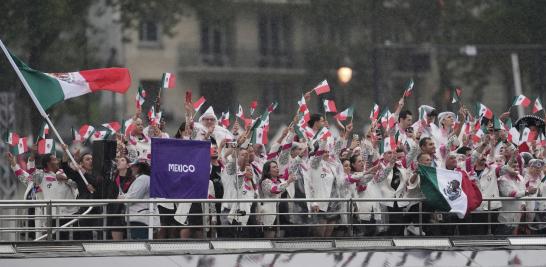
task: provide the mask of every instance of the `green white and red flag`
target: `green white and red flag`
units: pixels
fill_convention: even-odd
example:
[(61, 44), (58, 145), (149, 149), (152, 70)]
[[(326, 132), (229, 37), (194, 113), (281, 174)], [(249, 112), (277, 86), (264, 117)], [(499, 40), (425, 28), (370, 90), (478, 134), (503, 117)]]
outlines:
[(236, 117), (240, 118), (241, 120), (245, 121), (244, 111), (241, 105), (239, 104), (238, 108), (238, 112), (236, 113)]
[(50, 130), (49, 126), (47, 122), (44, 122), (41, 128), (40, 129), (40, 133), (38, 134), (38, 138), (43, 138), (44, 140), (49, 133), (49, 129)]
[(114, 133), (118, 132), (121, 128), (121, 124), (119, 122), (115, 121), (111, 122), (102, 124), (102, 126), (108, 129), (112, 132)]
[(319, 95), (330, 92), (330, 88), (327, 81), (328, 80), (324, 80), (316, 86), (313, 90), (317, 95)]
[(307, 106), (305, 99), (306, 98), (302, 95), (301, 99), (298, 102), (299, 107), (298, 112), (302, 114), (302, 117), (304, 121), (304, 123), (307, 123), (310, 119), (310, 112)]
[(324, 107), (324, 111), (327, 112), (333, 113), (337, 113), (336, 105), (335, 104), (334, 100), (329, 100), (325, 99), (323, 103)]
[(431, 167), (423, 165), (419, 165), (418, 169), (420, 177), (420, 188), (426, 199), (427, 203), (436, 210), (441, 211), (447, 211), (451, 213), (455, 213), (461, 219), (465, 217), (468, 213), (479, 207), (482, 201), (482, 196), (476, 185), (465, 175), (459, 171)]
[(141, 109), (143, 104), (144, 104), (146, 96), (146, 92), (140, 85), (139, 87), (135, 98), (135, 102), (137, 109)]
[(272, 113), (278, 106), (278, 102), (275, 102), (271, 103), (268, 107), (267, 111), (270, 113)]
[(131, 82), (131, 77), (128, 68), (110, 68), (87, 70), (75, 72), (59, 73), (45, 73), (32, 69), (12, 54), (10, 55), (21, 72), (29, 86), (42, 108), (46, 110), (58, 103), (71, 98), (103, 90), (119, 93), (124, 93), (129, 89)]
[(155, 108), (153, 105), (148, 113), (148, 117), (151, 125), (159, 125), (162, 116), (162, 112), (161, 111), (157, 112), (156, 113)]
[(53, 139), (40, 139), (38, 142), (37, 147), (38, 145), (38, 154), (42, 155), (46, 154), (50, 154), (54, 152), (55, 150), (55, 143)]
[(392, 152), (396, 151), (397, 143), (396, 144), (395, 136), (391, 135), (390, 135), (385, 138), (384, 138), (380, 148), (380, 154), (384, 154), (386, 152)]
[(14, 154), (19, 155), (23, 154), (29, 151), (28, 142), (28, 138), (26, 137), (19, 137), (17, 146), (13, 147), (13, 150)]
[(404, 97), (408, 97), (412, 95), (414, 84), (414, 82), (412, 78), (407, 84), (405, 89), (404, 96)]
[(135, 127), (135, 123), (134, 125), (133, 120), (131, 117), (131, 119), (125, 120), (122, 123), (121, 134), (126, 135), (124, 136), (129, 136), (132, 132)]
[(172, 73), (163, 73), (162, 80), (161, 85), (162, 83), (162, 88), (169, 88), (171, 89), (176, 87), (176, 76)]
[(81, 140), (82, 142), (87, 140), (91, 137), (95, 130), (95, 128), (94, 127), (87, 124), (81, 126), (78, 132), (81, 138)]
[(206, 101), (205, 97), (203, 96), (201, 97), (197, 100), (197, 101), (193, 103), (193, 107), (196, 112), (203, 106)]
[(454, 88), (456, 89), (452, 90), (452, 103), (456, 103), (460, 101), (460, 97), (462, 93), (462, 89), (460, 88)]
[(14, 132), (9, 132), (9, 131), (5, 134), (4, 141), (11, 146), (17, 146), (19, 142), (19, 138), (18, 134)]
[(313, 138), (313, 140), (326, 140), (328, 138), (332, 136), (332, 134), (328, 129), (327, 127), (322, 127), (315, 135)]
[(543, 110), (543, 107), (541, 102), (539, 98), (537, 98), (534, 103), (533, 109), (533, 113), (536, 113)]
[(486, 106), (481, 103), (479, 103), (478, 101), (477, 106), (478, 113), (480, 117), (484, 117), (491, 120), (493, 117), (493, 113), (491, 109), (490, 109)]
[(353, 117), (354, 109), (352, 106), (339, 113), (335, 116), (336, 119), (340, 121), (344, 121), (348, 119)]
[(72, 127), (71, 129), (72, 135), (73, 144), (74, 143), (83, 142), (83, 139), (81, 135), (78, 130), (77, 130)]
[(107, 139), (110, 134), (110, 131), (108, 130), (95, 130), (91, 136), (90, 139), (91, 142), (95, 141), (99, 141)]
[(228, 128), (230, 124), (230, 113), (228, 110), (227, 112), (223, 112), (220, 119), (220, 123), (224, 128)]
[(374, 102), (374, 106), (370, 114), (370, 120), (373, 121), (377, 120), (378, 117), (380, 112), (380, 106), (375, 103)]
[(269, 114), (267, 111), (258, 118), (256, 120), (254, 123), (252, 131), (251, 143), (256, 144), (264, 144), (264, 145), (268, 143), (269, 121)]
[(520, 105), (524, 107), (528, 107), (530, 105), (531, 101), (530, 99), (523, 95), (519, 95), (514, 98), (512, 106), (520, 106)]
[(254, 116), (253, 115), (256, 109), (258, 104), (257, 100), (255, 100), (251, 102), (250, 105), (250, 116)]

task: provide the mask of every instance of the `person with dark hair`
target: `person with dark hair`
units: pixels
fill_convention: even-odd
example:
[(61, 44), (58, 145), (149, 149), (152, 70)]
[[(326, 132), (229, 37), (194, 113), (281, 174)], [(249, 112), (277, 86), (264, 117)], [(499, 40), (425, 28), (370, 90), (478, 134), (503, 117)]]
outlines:
[(400, 112), (398, 118), (398, 127), (400, 131), (401, 132), (405, 132), (406, 129), (412, 125), (413, 121), (413, 114), (408, 110), (404, 110)]
[[(135, 177), (136, 177), (126, 193), (118, 196), (119, 199), (149, 199), (150, 195), (150, 175), (151, 171), (150, 166), (146, 161), (141, 160), (131, 165), (131, 170)], [(129, 216), (127, 221), (128, 225), (137, 228), (131, 228), (130, 231), (131, 239), (148, 239), (148, 227), (150, 219), (147, 215), (152, 214), (152, 211), (150, 211), (147, 203), (131, 203), (127, 204)]]
[[(499, 197), (500, 195), (498, 184), (498, 179), (500, 175), (500, 170), (505, 163), (497, 164), (493, 156), (494, 153), (488, 154), (495, 146), (495, 139), (489, 134), (483, 137), (481, 141), (474, 150), (470, 150), (471, 156), (466, 159), (465, 163), (466, 171), (471, 178), (477, 181), (477, 183), (484, 198), (492, 198)], [(498, 211), (503, 204), (499, 201), (484, 201), (481, 206), (477, 208), (478, 212), (470, 214), (472, 223), (479, 223), (496, 222), (498, 219)], [(485, 224), (483, 225), (473, 225), (468, 227), (470, 233), (478, 235), (488, 233), (489, 226)], [(495, 233), (496, 225), (491, 225), (491, 232)], [(465, 147), (461, 147), (456, 153), (463, 152)], [(493, 211), (495, 213), (485, 213)]]
[[(98, 199), (109, 198), (108, 194), (110, 190), (104, 186), (104, 181), (92, 174), (93, 160), (92, 154), (87, 152), (80, 155), (79, 150), (76, 153), (76, 155), (78, 166), (71, 166), (68, 162), (68, 157), (67, 152), (68, 146), (64, 144), (63, 149), (65, 152), (62, 160), (61, 167), (66, 174), (68, 178), (76, 183), (78, 188), (78, 199)], [(92, 227), (103, 226), (103, 220), (99, 218), (80, 218), (78, 221), (78, 225), (83, 228), (88, 227)], [(77, 233), (77, 239), (84, 240), (93, 240), (93, 230), (83, 230)], [(94, 207), (88, 214), (93, 215), (97, 215), (102, 214), (102, 208), (98, 207)], [(83, 214), (89, 207), (85, 206), (80, 208), (77, 214)], [(77, 168), (81, 170), (88, 183), (87, 185), (77, 170)]]
[[(294, 176), (282, 177), (279, 172), (279, 167), (276, 161), (268, 161), (264, 164), (262, 177), (260, 180), (260, 188), (261, 198), (266, 199), (279, 199), (286, 190), (289, 184), (295, 181)], [(261, 222), (266, 228), (264, 231), (264, 238), (275, 238), (275, 231), (272, 226), (274, 225), (278, 215), (272, 214), (261, 215)], [(261, 210), (265, 213), (278, 213), (277, 203), (273, 202), (260, 202)]]
[[(130, 186), (134, 180), (131, 169), (130, 170), (128, 157), (121, 157), (116, 159), (116, 170), (112, 177), (113, 177), (115, 186), (112, 188), (114, 196), (127, 193)], [(120, 203), (110, 203), (108, 206), (108, 214), (124, 214), (125, 212), (125, 205)], [(109, 217), (108, 220), (108, 226), (119, 227), (126, 226), (125, 217), (122, 215), (121, 216)], [(119, 228), (117, 229), (111, 229), (111, 234), (112, 240), (123, 240), (125, 231), (124, 229)]]
[(313, 130), (313, 133), (315, 133), (323, 127), (325, 126), (325, 119), (323, 115), (319, 114), (312, 114), (310, 117), (309, 121), (307, 123), (309, 127)]
[[(376, 192), (371, 191), (376, 187), (372, 186), (369, 190), (368, 186), (372, 183), (373, 176), (378, 169), (379, 165), (371, 166), (366, 169), (367, 162), (365, 162), (362, 156), (357, 154), (350, 157), (349, 162), (350, 166), (350, 174), (346, 179), (351, 183), (355, 183), (356, 198), (359, 199), (373, 198), (377, 196)], [(377, 212), (380, 211), (379, 203), (366, 201), (357, 201), (356, 204), (358, 214), (356, 218), (360, 224), (373, 224), (375, 221), (373, 211)], [(359, 226), (357, 230), (359, 236), (369, 236), (375, 234), (375, 227)]]
[[(37, 169), (32, 172), (32, 174), (23, 169), (17, 164), (14, 156), (10, 152), (6, 153), (6, 157), (18, 179), (25, 184), (32, 183), (38, 186), (43, 195), (43, 200), (62, 199), (75, 199), (74, 191), (76, 187), (76, 185), (73, 181), (69, 180), (63, 170), (59, 168), (59, 162), (54, 154), (47, 154), (42, 156), (42, 169)], [(77, 207), (65, 206), (53, 207), (52, 216), (60, 216), (59, 225), (56, 224), (57, 220), (53, 219), (54, 227), (59, 227), (71, 220), (69, 219), (61, 218), (64, 216), (72, 215), (77, 212)], [(60, 232), (60, 240), (68, 240), (69, 238), (68, 232), (60, 230), (55, 230)], [(38, 222), (42, 222), (42, 220), (38, 220)], [(41, 213), (38, 211), (37, 215)], [(41, 226), (39, 223), (37, 226)]]
[(430, 155), (432, 159), (432, 167), (435, 167), (442, 166), (442, 160), (435, 155), (436, 153), (436, 149), (435, 142), (429, 137), (423, 137), (419, 142), (419, 147), (422, 153), (426, 153)]

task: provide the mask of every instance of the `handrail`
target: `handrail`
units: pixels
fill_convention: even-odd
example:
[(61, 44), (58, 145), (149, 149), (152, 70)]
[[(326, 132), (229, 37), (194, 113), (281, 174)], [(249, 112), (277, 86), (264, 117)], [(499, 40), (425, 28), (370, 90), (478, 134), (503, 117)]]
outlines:
[[(424, 198), (326, 198), (314, 199), (300, 198), (298, 199), (100, 199), (48, 200), (6, 200), (0, 201), (0, 208), (21, 209), (36, 207), (47, 212), (25, 215), (13, 214), (0, 215), (0, 220), (8, 220), (26, 223), (29, 219), (48, 223), (44, 226), (40, 225), (25, 227), (0, 227), (0, 234), (10, 233), (43, 232), (33, 241), (41, 241), (45, 239), (54, 239), (54, 233), (59, 237), (59, 233), (70, 231), (70, 239), (73, 232), (82, 231), (93, 231), (97, 234), (102, 234), (101, 238), (105, 239), (109, 230), (128, 230), (147, 228), (149, 233), (160, 228), (187, 228), (212, 233), (219, 229), (262, 229), (267, 228), (276, 232), (277, 239), (281, 237), (280, 231), (292, 228), (302, 228), (310, 233), (315, 233), (314, 229), (324, 226), (345, 227), (349, 233), (358, 233), (360, 227), (377, 227), (407, 226), (409, 224), (392, 221), (376, 220), (372, 224), (361, 221), (363, 217), (392, 215), (414, 216), (412, 223), (422, 231), (422, 227), (433, 226), (459, 226), (464, 225), (487, 226), (488, 230), (484, 230), (483, 234), (492, 234), (492, 229), (499, 225), (539, 225), (538, 229), (546, 228), (546, 222), (534, 220), (530, 221), (500, 222), (492, 216), (506, 214), (517, 214), (522, 218), (533, 218), (528, 215), (544, 216), (545, 210), (476, 210), (471, 213), (486, 217), (485, 221), (474, 221), (470, 222), (449, 220), (440, 222), (428, 221), (429, 217), (450, 212), (423, 210)], [(167, 214), (130, 212), (120, 213), (108, 213), (105, 208), (102, 213), (91, 213), (93, 207), (106, 207), (110, 204), (134, 204), (136, 203), (148, 203), (150, 208), (160, 203), (172, 203), (181, 204), (200, 203), (203, 208), (202, 212), (188, 212), (184, 214)], [(277, 210), (247, 212), (243, 214), (238, 211), (230, 213), (220, 212), (214, 208), (214, 204), (221, 203), (277, 203)], [(279, 203), (313, 203), (315, 202), (339, 202), (344, 204), (346, 208), (317, 213), (306, 209), (302, 210), (279, 211)], [(374, 202), (381, 203), (394, 201), (409, 202), (413, 205), (417, 205), (420, 209), (408, 210), (355, 210), (355, 204), (362, 202)], [(179, 216), (203, 217), (203, 224), (176, 226), (161, 226), (150, 222), (162, 216)], [(238, 223), (240, 218), (252, 216), (277, 216), (273, 225), (251, 224), (246, 225), (232, 224), (234, 217)], [(530, 202), (546, 202), (546, 197), (527, 197), (521, 198), (505, 197), (483, 198), (484, 203), (490, 208), (492, 202), (499, 201), (504, 203), (513, 201)], [(123, 217), (129, 222), (129, 218), (139, 218), (148, 222), (145, 226), (116, 226), (108, 224), (108, 219), (113, 217)], [(76, 206), (87, 207), (86, 211), (81, 214), (54, 214), (55, 208)], [(305, 218), (293, 224), (281, 224), (279, 221), (282, 216)], [(85, 219), (101, 221), (94, 225), (84, 225), (73, 226), (77, 221)], [(343, 220), (326, 223), (321, 222), (323, 216), (334, 216)], [(54, 220), (71, 220), (59, 226), (52, 224)], [(210, 220), (214, 217), (219, 218), (216, 225)], [(220, 221), (227, 219), (231, 220), (229, 224)], [(42, 233), (47, 230), (47, 234)]]
[[(94, 207), (89, 207), (86, 211), (81, 214), (82, 215), (77, 217), (79, 218), (72, 219), (71, 221), (70, 221), (59, 227), (61, 228), (65, 228), (72, 225), (73, 224), (79, 220), (81, 216), (83, 216), (87, 215), (93, 208)], [(35, 239), (34, 241), (38, 241), (42, 240), (48, 236), (50, 234), (45, 234)], [(61, 229), (57, 229), (53, 230), (53, 234), (60, 230)]]
[[(175, 199), (151, 198), (149, 199), (69, 199), (41, 200), (0, 200), (0, 205), (7, 204), (15, 204), (19, 203), (28, 204), (46, 204), (50, 202), (57, 204), (68, 204), (72, 203), (77, 204), (97, 204), (97, 206), (113, 203), (192, 203), (196, 202), (205, 203), (220, 203), (225, 202), (229, 203), (240, 202), (318, 202), (341, 201), (379, 202), (404, 201), (402, 202), (425, 201), (427, 198), (307, 198), (273, 199)], [(542, 200), (546, 201), (546, 197), (527, 197), (520, 197), (522, 198), (512, 197), (483, 198), (483, 201), (525, 201)]]

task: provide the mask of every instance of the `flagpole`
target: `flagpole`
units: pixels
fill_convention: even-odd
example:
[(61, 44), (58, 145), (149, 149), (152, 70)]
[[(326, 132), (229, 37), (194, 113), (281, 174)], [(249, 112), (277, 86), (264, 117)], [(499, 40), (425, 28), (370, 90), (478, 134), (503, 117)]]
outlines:
[[(60, 136), (57, 130), (51, 121), (48, 115), (43, 108), (37, 99), (30, 87), (28, 83), (19, 69), (16, 65), (4, 44), (0, 38), (0, 46), (17, 75), (37, 108), (42, 117), (43, 117), (51, 127), (56, 136), (61, 144), (65, 145), (64, 141)], [(67, 154), (73, 164), (77, 167), (78, 165), (69, 150), (67, 148)], [(78, 172), (86, 185), (90, 185), (79, 168), (77, 168)]]

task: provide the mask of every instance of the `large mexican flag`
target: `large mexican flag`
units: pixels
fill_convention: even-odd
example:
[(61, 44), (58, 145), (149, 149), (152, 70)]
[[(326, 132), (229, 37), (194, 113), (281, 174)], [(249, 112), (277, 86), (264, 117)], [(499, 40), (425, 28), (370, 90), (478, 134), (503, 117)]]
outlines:
[(482, 195), (477, 185), (461, 172), (419, 165), (420, 183), (422, 193), (425, 195), (427, 204), (438, 211), (448, 211), (454, 213), (460, 218), (464, 218), (467, 213), (479, 207), (482, 201)]
[(67, 99), (94, 92), (100, 90), (106, 90), (124, 94), (130, 86), (131, 82), (130, 74), (127, 68), (107, 68), (65, 73), (45, 73), (32, 69), (12, 54), (10, 55), (21, 72), (39, 102), (45, 111), (57, 103)]

